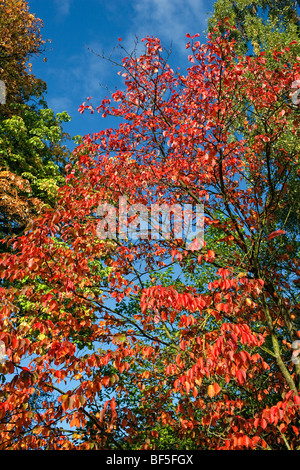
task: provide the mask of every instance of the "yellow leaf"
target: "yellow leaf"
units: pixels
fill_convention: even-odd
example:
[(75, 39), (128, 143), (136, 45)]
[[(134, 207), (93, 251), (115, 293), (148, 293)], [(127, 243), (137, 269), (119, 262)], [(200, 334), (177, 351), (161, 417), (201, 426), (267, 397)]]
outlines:
[(218, 394), (219, 393), (221, 389), (219, 385), (215, 382), (215, 383), (208, 386), (208, 394), (211, 398)]
[(196, 378), (195, 381), (196, 384), (200, 387), (202, 383), (202, 379), (200, 378)]

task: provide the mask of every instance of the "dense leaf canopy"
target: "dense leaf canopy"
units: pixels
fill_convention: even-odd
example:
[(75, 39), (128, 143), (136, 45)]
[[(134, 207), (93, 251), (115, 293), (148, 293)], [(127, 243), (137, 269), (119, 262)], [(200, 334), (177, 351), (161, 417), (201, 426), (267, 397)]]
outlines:
[[(272, 51), (272, 65), (263, 51), (251, 57), (238, 55), (231, 34), (213, 32), (204, 45), (197, 36), (187, 37), (190, 65), (185, 74), (174, 72), (167, 63), (167, 55), (158, 38), (144, 38), (144, 54), (125, 56), (120, 68), (125, 86), (99, 105), (85, 104), (79, 109), (117, 117), (121, 123), (86, 137), (74, 152), (75, 164), (69, 164), (64, 187), (59, 188), (57, 205), (44, 211), (25, 234), (12, 242), (13, 252), (2, 257), (1, 277), (11, 285), (1, 287), (0, 339), (5, 345), (7, 360), (1, 367), (0, 433), (1, 449), (148, 449), (170, 448), (203, 449), (299, 449), (299, 389), (300, 369), (291, 345), (299, 336), (299, 243), (296, 232), (276, 215), (287, 208), (290, 175), (299, 172), (299, 111), (291, 102), (292, 83), (300, 78), (299, 57), (295, 54), (296, 42)], [(99, 238), (99, 229), (104, 223), (98, 208), (107, 203), (118, 212), (121, 196), (132, 209), (129, 228), (141, 222), (137, 207), (151, 208), (153, 204), (204, 205), (204, 242), (196, 238), (189, 246), (171, 230), (168, 237), (154, 240), (150, 232), (137, 240), (120, 236), (121, 218), (117, 216), (117, 237)], [(37, 413), (29, 398), (42, 391), (53, 397)]]

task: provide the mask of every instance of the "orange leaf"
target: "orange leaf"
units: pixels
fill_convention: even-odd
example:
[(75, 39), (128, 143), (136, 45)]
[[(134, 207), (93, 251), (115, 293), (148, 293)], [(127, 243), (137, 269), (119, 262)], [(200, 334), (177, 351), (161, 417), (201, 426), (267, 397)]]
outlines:
[(283, 230), (278, 230), (276, 231), (275, 231), (268, 235), (267, 240), (271, 240), (271, 239), (276, 237), (282, 234), (283, 234), (287, 233)]
[(113, 411), (116, 409), (116, 405), (117, 405), (115, 400), (114, 397), (111, 401), (110, 406)]

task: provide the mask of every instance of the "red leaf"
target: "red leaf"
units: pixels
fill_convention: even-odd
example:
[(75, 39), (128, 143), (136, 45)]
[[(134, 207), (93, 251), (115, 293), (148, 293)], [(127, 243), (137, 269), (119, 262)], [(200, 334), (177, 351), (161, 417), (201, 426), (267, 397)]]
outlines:
[(113, 411), (115, 411), (117, 404), (114, 398), (113, 398), (110, 403), (110, 406)]
[(283, 230), (279, 230), (275, 231), (268, 235), (267, 240), (270, 240), (278, 236), (287, 233)]
[(261, 421), (261, 426), (264, 430), (267, 426), (267, 421), (266, 420), (262, 418)]

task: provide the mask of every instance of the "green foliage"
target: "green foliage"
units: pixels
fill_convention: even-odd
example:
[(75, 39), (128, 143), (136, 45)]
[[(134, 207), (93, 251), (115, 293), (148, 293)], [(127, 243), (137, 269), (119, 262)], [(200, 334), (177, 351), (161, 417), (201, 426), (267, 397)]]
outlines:
[[(43, 40), (41, 34), (42, 21), (29, 12), (28, 2), (23, 1), (8, 0), (0, 3), (0, 77), (6, 86), (6, 102), (0, 105), (0, 191), (2, 195), (0, 207), (0, 238), (21, 234), (31, 221), (42, 209), (43, 205), (51, 206), (55, 205), (58, 188), (64, 184), (65, 166), (70, 160), (71, 153), (66, 144), (71, 138), (63, 129), (64, 125), (72, 119), (65, 111), (55, 114), (53, 110), (49, 109), (45, 100), (45, 96), (47, 88), (46, 83), (34, 76), (31, 72), (30, 59), (44, 51), (44, 46), (47, 41)], [(4, 244), (1, 249), (6, 251)]]
[[(238, 29), (232, 31), (232, 35), (237, 41), (236, 48), (238, 53), (245, 54), (253, 53), (257, 55), (262, 51), (269, 51), (287, 46), (295, 39), (298, 43), (300, 28), (300, 18), (297, 9), (297, 5), (299, 9), (299, 1), (283, 0), (278, 1), (264, 0), (217, 0), (214, 5), (214, 12), (208, 22), (208, 31), (212, 32), (214, 26), (220, 34), (228, 27), (223, 25), (226, 17), (229, 21), (229, 23)], [(299, 42), (297, 48), (299, 52)]]
[(18, 113), (9, 118), (0, 119), (0, 168), (10, 171), (29, 181), (31, 188), (31, 193), (28, 197), (36, 197), (43, 200), (46, 203), (53, 205), (56, 197), (58, 186), (64, 183), (64, 166), (67, 160), (69, 153), (66, 147), (61, 146), (62, 141), (67, 137), (63, 131), (63, 123), (69, 122), (71, 118), (66, 112), (59, 113), (55, 115), (52, 109), (41, 109), (37, 111), (33, 109), (28, 105), (24, 104), (20, 105), (15, 105), (14, 110)]

